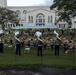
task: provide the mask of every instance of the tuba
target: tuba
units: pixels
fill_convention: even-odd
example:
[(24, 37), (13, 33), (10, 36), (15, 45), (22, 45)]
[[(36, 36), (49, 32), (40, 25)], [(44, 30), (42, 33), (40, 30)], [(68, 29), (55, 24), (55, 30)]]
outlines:
[(14, 36), (17, 41), (20, 42), (20, 39), (18, 38), (19, 34), (19, 31), (16, 31), (15, 34), (15, 36)]
[(57, 39), (62, 42), (61, 38), (60, 38), (58, 33), (54, 30), (54, 34), (55, 34)]
[(38, 31), (35, 33), (35, 36), (37, 36), (37, 38), (40, 42), (44, 43), (43, 42), (40, 38), (42, 35), (42, 33)]

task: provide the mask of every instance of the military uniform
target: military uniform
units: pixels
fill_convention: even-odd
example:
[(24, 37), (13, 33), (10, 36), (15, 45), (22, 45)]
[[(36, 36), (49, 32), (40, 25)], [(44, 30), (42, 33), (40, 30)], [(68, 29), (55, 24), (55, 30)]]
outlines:
[(69, 41), (65, 38), (63, 38), (63, 43), (64, 53), (68, 48), (68, 43)]
[(3, 53), (3, 41), (0, 37), (0, 53)]
[(37, 56), (42, 56), (42, 46), (43, 42), (39, 40), (38, 41), (38, 47)]
[(60, 46), (61, 42), (58, 38), (56, 41), (55, 39), (54, 51), (55, 49), (55, 55), (59, 55)]
[(19, 41), (17, 40), (15, 41), (16, 49), (16, 55), (19, 55), (17, 54), (21, 55), (21, 46)]

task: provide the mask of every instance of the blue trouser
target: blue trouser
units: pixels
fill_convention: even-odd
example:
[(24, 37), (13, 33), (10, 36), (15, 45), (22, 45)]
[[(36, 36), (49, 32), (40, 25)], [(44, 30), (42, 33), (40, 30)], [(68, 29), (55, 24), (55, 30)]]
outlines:
[(53, 44), (51, 44), (51, 50), (53, 50)]
[(0, 52), (3, 53), (3, 44), (4, 43), (0, 42)]
[(55, 44), (55, 55), (59, 55), (59, 48), (60, 50), (59, 44)]
[(20, 44), (21, 43), (16, 43), (16, 55), (19, 55), (17, 54), (21, 55)]
[(38, 51), (37, 55), (40, 56), (42, 56), (42, 45), (38, 45)]

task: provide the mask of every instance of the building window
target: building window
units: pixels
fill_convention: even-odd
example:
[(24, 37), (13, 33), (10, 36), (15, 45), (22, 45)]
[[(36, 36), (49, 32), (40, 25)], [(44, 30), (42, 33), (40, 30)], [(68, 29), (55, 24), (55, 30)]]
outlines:
[(51, 15), (51, 22), (52, 24), (53, 17)]
[(33, 23), (33, 16), (31, 16), (31, 23)]
[(30, 24), (30, 15), (29, 17), (29, 20), (28, 20)]
[(48, 23), (52, 23), (53, 17), (52, 16), (48, 16)]
[(22, 20), (26, 21), (26, 12), (28, 11), (25, 10), (23, 11)]
[(29, 23), (33, 23), (33, 16), (29, 16)]
[(20, 25), (23, 26), (23, 24)]
[(17, 25), (20, 26), (20, 25), (21, 24)]
[(48, 16), (48, 23), (50, 23), (50, 16)]
[(12, 28), (12, 23), (11, 26)]
[(16, 14), (18, 19), (21, 20), (21, 13), (18, 9), (16, 12)]
[(17, 23), (16, 26), (18, 26)]
[(45, 25), (45, 18), (44, 14), (40, 13), (36, 16), (36, 25), (37, 25), (41, 26), (39, 25)]
[(65, 24), (59, 24), (59, 28), (65, 28)]
[(15, 27), (15, 24), (13, 24), (13, 27)]

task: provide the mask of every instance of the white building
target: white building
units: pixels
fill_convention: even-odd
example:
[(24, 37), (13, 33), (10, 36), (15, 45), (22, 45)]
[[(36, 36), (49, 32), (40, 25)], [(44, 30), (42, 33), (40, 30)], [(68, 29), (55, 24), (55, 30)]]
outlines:
[[(34, 26), (40, 25), (38, 26), (45, 25), (55, 25), (55, 23), (57, 19), (58, 16), (56, 16), (55, 10), (50, 10), (50, 6), (11, 6), (13, 7), (7, 6), (7, 0), (0, 0), (0, 6), (5, 7), (11, 10), (16, 11), (19, 17), (20, 21), (19, 25), (12, 24), (10, 23), (6, 24), (6, 27), (12, 26), (10, 27), (21, 26), (28, 26), (26, 25), (31, 26), (36, 25)], [(60, 28), (67, 28), (68, 26), (68, 24), (63, 22), (59, 22), (57, 26)], [(76, 25), (73, 24), (74, 29), (75, 27), (74, 26)]]

